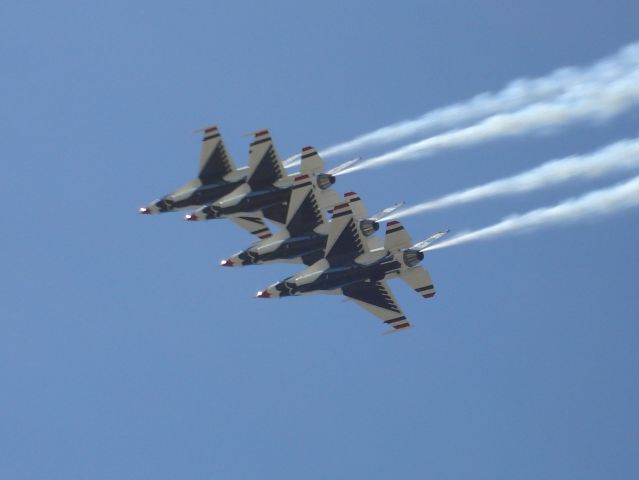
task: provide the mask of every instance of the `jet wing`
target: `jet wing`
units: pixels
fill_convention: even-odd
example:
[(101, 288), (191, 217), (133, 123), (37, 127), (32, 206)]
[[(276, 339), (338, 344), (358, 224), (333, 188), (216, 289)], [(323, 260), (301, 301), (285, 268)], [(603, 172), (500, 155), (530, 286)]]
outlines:
[(329, 232), (326, 246), (325, 257), (330, 264), (346, 263), (352, 261), (359, 256), (369, 251), (368, 245), (357, 224), (354, 218), (352, 209), (347, 200), (345, 203), (339, 204), (334, 207), (331, 221), (329, 225)]
[(209, 184), (221, 179), (227, 174), (237, 169), (226, 147), (216, 125), (204, 129), (203, 143), (201, 149), (198, 178), (203, 185)]
[(259, 212), (255, 212), (254, 214), (248, 215), (233, 216), (229, 218), (232, 222), (256, 236), (260, 239), (264, 239), (273, 235)]
[(410, 327), (410, 324), (404, 315), (386, 281), (381, 281), (373, 282), (363, 281), (342, 288), (342, 294), (351, 299), (356, 303), (361, 306), (393, 328), (392, 332)]
[(285, 223), (288, 210), (288, 203), (290, 203), (290, 191), (288, 197), (288, 199), (284, 203), (270, 206), (263, 209), (261, 211), (264, 217), (272, 221), (281, 225), (284, 225)]
[(284, 167), (280, 158), (273, 144), (270, 134), (268, 130), (262, 130), (254, 133), (254, 141), (250, 144), (249, 167), (247, 182), (252, 189), (254, 190), (268, 186), (271, 186), (286, 175)]

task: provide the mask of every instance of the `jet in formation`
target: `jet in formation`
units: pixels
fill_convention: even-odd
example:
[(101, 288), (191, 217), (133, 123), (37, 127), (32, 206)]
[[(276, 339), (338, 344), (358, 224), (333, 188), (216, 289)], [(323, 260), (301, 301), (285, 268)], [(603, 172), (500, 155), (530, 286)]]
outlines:
[(319, 260), (300, 272), (257, 292), (257, 298), (279, 298), (317, 293), (342, 294), (367, 310), (392, 327), (391, 332), (407, 328), (411, 325), (403, 313), (388, 285), (387, 280), (399, 277), (424, 298), (431, 298), (436, 294), (429, 272), (419, 264), (424, 258), (425, 249), (449, 231), (441, 231), (422, 241), (415, 244), (399, 221), (388, 221), (383, 245), (379, 246), (366, 234), (366, 220), (361, 220), (365, 215), (361, 200), (356, 193), (350, 192), (344, 195), (347, 201), (334, 207), (323, 256)]
[(297, 174), (287, 176), (282, 162), (274, 146), (268, 129), (255, 132), (249, 151), (249, 166), (237, 169), (216, 126), (205, 128), (201, 150), (198, 176), (175, 191), (139, 209), (140, 214), (151, 214), (183, 210), (195, 210), (185, 216), (185, 220), (194, 221), (227, 218), (259, 238), (266, 238), (272, 235), (264, 220), (268, 219), (281, 226), (284, 222), (295, 178), (304, 175), (323, 193), (319, 195), (322, 205), (334, 203), (338, 197), (335, 191), (329, 189), (335, 182), (335, 177), (331, 172), (323, 173), (324, 165), (318, 155), (312, 156), (302, 152), (301, 171)]
[[(256, 132), (250, 146), (248, 166), (238, 169), (229, 155), (217, 127), (212, 126), (204, 129), (198, 177), (179, 189), (141, 208), (139, 212), (143, 214), (191, 210), (184, 218), (191, 221), (227, 218), (257, 237), (254, 243), (221, 262), (222, 267), (235, 267), (280, 262), (305, 264), (305, 269), (258, 292), (257, 298), (279, 298), (317, 293), (340, 294), (360, 305), (391, 327), (390, 333), (411, 327), (389, 287), (387, 280), (398, 277), (425, 298), (431, 298), (435, 291), (429, 272), (419, 264), (424, 258), (424, 250), (449, 231), (441, 231), (414, 245), (399, 221), (387, 221), (384, 241), (376, 236), (381, 218), (387, 218), (403, 204), (396, 204), (370, 216), (359, 196), (352, 191), (341, 197), (333, 189), (336, 173), (357, 161), (353, 160), (324, 173), (324, 163), (314, 147), (305, 147), (301, 153), (300, 172), (287, 175), (267, 129)], [(273, 235), (265, 219), (279, 227)]]

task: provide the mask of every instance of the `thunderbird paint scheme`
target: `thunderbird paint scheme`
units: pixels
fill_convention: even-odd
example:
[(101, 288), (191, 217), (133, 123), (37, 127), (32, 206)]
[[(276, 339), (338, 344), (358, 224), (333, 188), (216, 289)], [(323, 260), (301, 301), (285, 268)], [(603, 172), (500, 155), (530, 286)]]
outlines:
[[(177, 190), (139, 209), (139, 213), (147, 215), (191, 209), (212, 203), (229, 194), (245, 184), (251, 172), (249, 167), (237, 168), (226, 147), (217, 126), (211, 126), (204, 129), (201, 150), (198, 176)], [(260, 238), (268, 238), (271, 233), (261, 214), (257, 212), (251, 215), (238, 216), (231, 218), (234, 223)]]
[(218, 200), (200, 208), (185, 217), (186, 220), (195, 221), (229, 217), (257, 211), (266, 218), (281, 225), (285, 224), (289, 205), (296, 178), (301, 177), (315, 186), (321, 191), (328, 190), (335, 181), (335, 176), (327, 173), (323, 173), (324, 166), (322, 160), (311, 147), (304, 148), (302, 155), (300, 173), (286, 176), (284, 168), (267, 129), (254, 133), (255, 137), (251, 144), (249, 160), (249, 172), (246, 182), (227, 195)]
[[(295, 178), (284, 228), (270, 238), (256, 242), (246, 249), (221, 262), (221, 266), (227, 267), (253, 265), (274, 262), (289, 262), (310, 265), (323, 258), (328, 236), (329, 224), (324, 211), (340, 203), (340, 197), (333, 191), (323, 191), (304, 174)], [(352, 205), (357, 224), (365, 238), (370, 236), (380, 227), (376, 219), (398, 208), (401, 204), (395, 204), (370, 218), (362, 202), (356, 202)], [(313, 147), (307, 147), (303, 151), (304, 158), (320, 157)], [(345, 194), (350, 196), (355, 194)]]
[(329, 230), (324, 257), (297, 274), (271, 285), (257, 294), (257, 298), (268, 298), (293, 296), (316, 293), (342, 294), (375, 315), (392, 328), (391, 332), (407, 328), (411, 325), (403, 313), (387, 283), (388, 279), (398, 277), (407, 283), (424, 298), (430, 298), (436, 293), (428, 271), (418, 264), (424, 259), (423, 249), (447, 233), (446, 231), (439, 232), (427, 239), (411, 246), (412, 240), (399, 221), (388, 221), (383, 247), (376, 248), (364, 234), (354, 215), (353, 208), (360, 200), (358, 196), (351, 192), (347, 197), (350, 201), (338, 205), (334, 208)]
[[(414, 245), (402, 224), (394, 220), (387, 223), (383, 242), (375, 234), (381, 221), (403, 204), (396, 204), (370, 217), (357, 193), (350, 192), (341, 197), (331, 188), (340, 172), (356, 163), (357, 158), (324, 173), (324, 162), (313, 147), (305, 147), (299, 156), (292, 157), (300, 164), (300, 173), (287, 175), (267, 129), (255, 132), (250, 145), (248, 167), (236, 168), (216, 125), (203, 130), (198, 176), (177, 190), (139, 209), (139, 213), (147, 215), (189, 209), (194, 210), (184, 218), (190, 221), (227, 218), (259, 238), (252, 245), (221, 262), (222, 267), (242, 266), (276, 262), (293, 262), (306, 264), (305, 269), (256, 293), (258, 298), (279, 298), (317, 293), (340, 294), (364, 308), (391, 327), (390, 333), (411, 327), (388, 284), (389, 279), (400, 278), (425, 299), (436, 295), (429, 272), (420, 265), (427, 247), (449, 231), (441, 231)], [(273, 236), (266, 219), (279, 226), (279, 231)], [(327, 221), (326, 211), (331, 214), (331, 222)]]
[(175, 191), (139, 209), (140, 214), (152, 214), (194, 208), (211, 203), (230, 193), (245, 182), (248, 172), (248, 168), (237, 169), (216, 126), (204, 128), (200, 158), (198, 177), (189, 182)]

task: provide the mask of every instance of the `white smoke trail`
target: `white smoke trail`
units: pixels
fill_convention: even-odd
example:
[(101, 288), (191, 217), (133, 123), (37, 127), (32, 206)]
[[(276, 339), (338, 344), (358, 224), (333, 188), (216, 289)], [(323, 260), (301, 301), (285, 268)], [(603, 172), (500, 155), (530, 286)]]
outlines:
[[(575, 155), (551, 161), (540, 166), (514, 176), (501, 179), (457, 192), (398, 211), (393, 213), (392, 218), (397, 219), (433, 210), (472, 202), (504, 195), (523, 193), (580, 178), (584, 179), (595, 178), (617, 171), (621, 171), (639, 168), (639, 138), (628, 140), (623, 140), (586, 155)], [(386, 221), (392, 217), (388, 217), (381, 220)]]
[(570, 123), (585, 120), (604, 120), (627, 111), (639, 102), (639, 68), (631, 73), (610, 83), (584, 85), (560, 97), (554, 102), (536, 104), (511, 113), (494, 115), (472, 126), (443, 133), (405, 146), (362, 162), (342, 172), (344, 174), (372, 167), (378, 167), (392, 162), (416, 159), (449, 148), (467, 146), (496, 138), (519, 135), (543, 129), (555, 129)]
[[(592, 83), (600, 84), (610, 82), (636, 68), (639, 63), (639, 43), (633, 43), (621, 49), (616, 53), (587, 67), (574, 67), (558, 69), (546, 76), (534, 79), (523, 78), (512, 81), (504, 88), (496, 93), (486, 92), (477, 95), (469, 100), (433, 110), (415, 119), (399, 122), (359, 136), (349, 141), (337, 144), (322, 150), (320, 155), (328, 156), (348, 153), (405, 139), (409, 137), (437, 129), (450, 128), (498, 113), (509, 112), (540, 101), (547, 101), (563, 94), (583, 84)], [(285, 161), (286, 166), (299, 165), (299, 156), (295, 155)]]
[(593, 191), (577, 198), (570, 199), (555, 206), (537, 209), (524, 214), (510, 216), (498, 223), (482, 229), (468, 232), (463, 232), (448, 240), (427, 248), (425, 251), (440, 249), (469, 242), (499, 237), (509, 234), (530, 231), (557, 224), (563, 224), (610, 214), (621, 210), (639, 206), (639, 175), (630, 180), (609, 188)]

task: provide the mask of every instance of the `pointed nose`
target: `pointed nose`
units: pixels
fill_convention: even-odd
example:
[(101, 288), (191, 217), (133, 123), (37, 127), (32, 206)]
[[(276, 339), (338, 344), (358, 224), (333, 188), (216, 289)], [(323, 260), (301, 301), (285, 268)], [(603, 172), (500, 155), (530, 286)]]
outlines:
[(269, 290), (261, 290), (263, 291), (258, 291), (256, 295), (256, 298), (270, 298), (271, 296), (271, 294), (267, 291)]
[(198, 221), (199, 219), (198, 215), (194, 214), (187, 214), (186, 216), (185, 214), (184, 220), (189, 221)]
[(229, 258), (230, 259), (223, 260), (220, 262), (220, 266), (227, 267), (232, 267), (234, 266), (234, 262)]
[(146, 207), (142, 207), (137, 211), (141, 214), (144, 214), (149, 215), (152, 213), (150, 208)]

